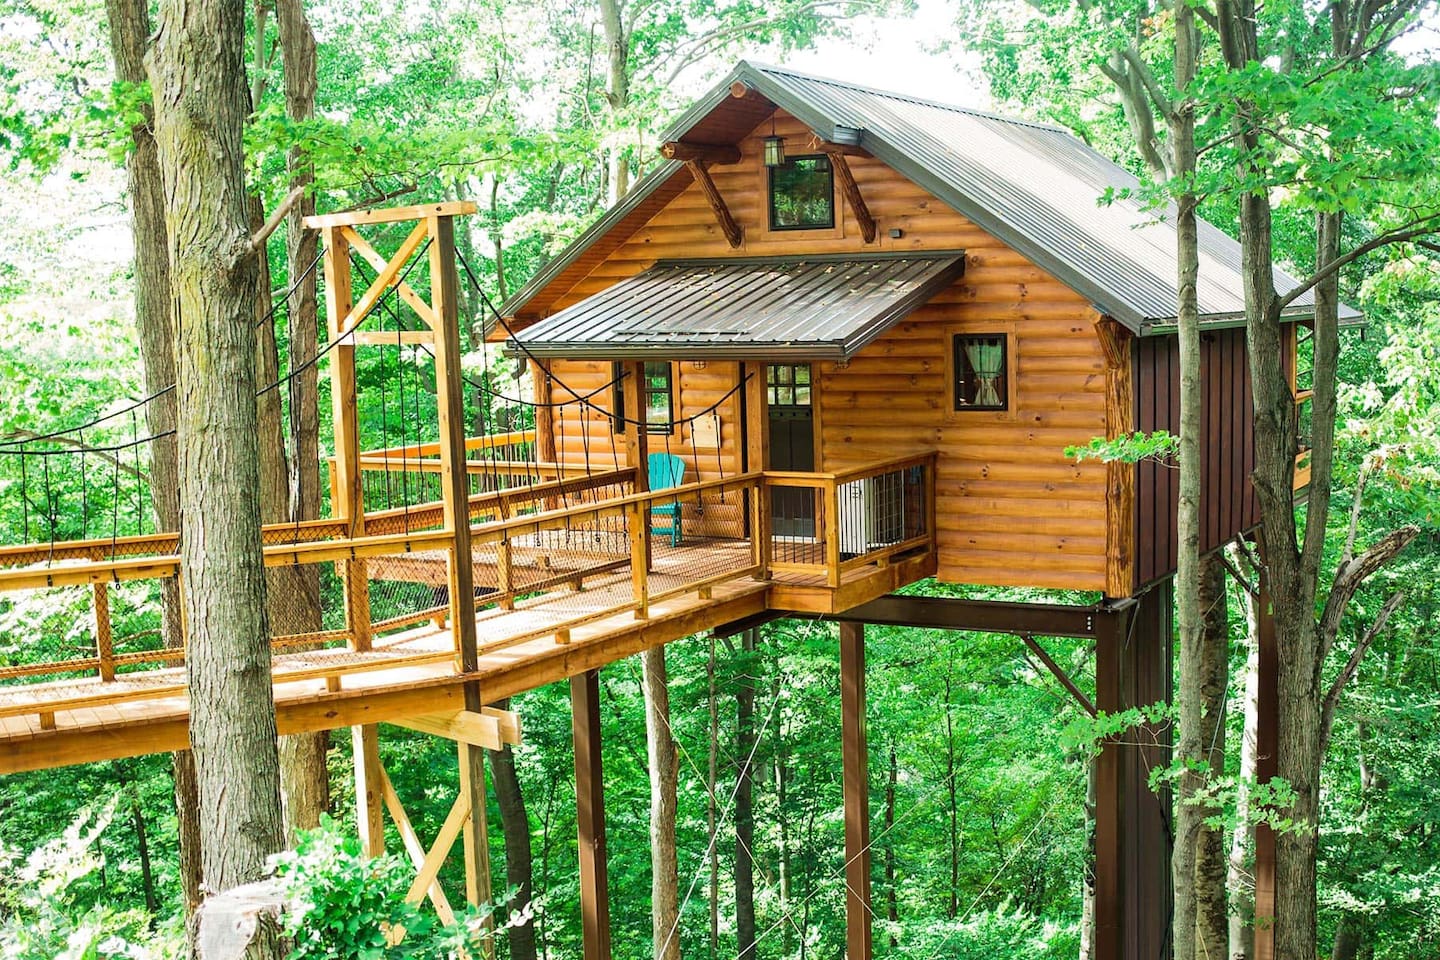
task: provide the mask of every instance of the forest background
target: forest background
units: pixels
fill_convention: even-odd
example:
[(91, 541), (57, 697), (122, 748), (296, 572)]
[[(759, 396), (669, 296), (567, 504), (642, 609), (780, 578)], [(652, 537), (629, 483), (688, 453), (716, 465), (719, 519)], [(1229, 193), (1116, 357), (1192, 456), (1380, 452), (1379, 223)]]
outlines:
[[(459, 240), (497, 303), (594, 218), (654, 157), (658, 131), (742, 54), (782, 62), (842, 43), (862, 18), (913, 16), (904, 4), (803, 2), (383, 3), (313, 5), (319, 79), (315, 120), (297, 123), (285, 113), (273, 17), (251, 13), (257, 99), (247, 138), (250, 178), (268, 210), (288, 192), (286, 153), (299, 143), (314, 161), (319, 209), (457, 196), (480, 202)], [(1440, 763), (1440, 644), (1433, 632), (1440, 550), (1433, 510), (1440, 478), (1440, 256), (1421, 244), (1382, 249), (1345, 273), (1343, 293), (1371, 322), (1345, 335), (1334, 525), (1338, 550), (1358, 501), (1360, 537), (1418, 520), (1423, 536), (1360, 593), (1329, 670), (1333, 673), (1398, 583), (1409, 592), (1342, 701), (1323, 779), (1320, 891), (1324, 942), (1377, 958), (1440, 955), (1440, 805), (1431, 783)], [(1072, 730), (1084, 714), (1015, 638), (875, 629), (869, 636), (870, 727), (877, 956), (1081, 956), (1087, 856), (1085, 754)], [(101, 3), (2, 2), (0, 19), (0, 440), (42, 433), (118, 409), (143, 394), (133, 313), (123, 164), (138, 90), (115, 80)], [(685, 955), (737, 956), (736, 781), (753, 749), (752, 804), (757, 957), (836, 957), (843, 946), (843, 824), (839, 778), (838, 679), (832, 626), (786, 621), (768, 626), (756, 647), (699, 637), (670, 649), (672, 725), (682, 756), (677, 826)], [(147, 757), (0, 779), (0, 941), (7, 955), (55, 957), (75, 943), (109, 943), (104, 952), (174, 949), (182, 905), (168, 757)], [(930, 95), (997, 109), (1062, 125), (1142, 175), (1147, 167), (1107, 67), (1114, 53), (1163, 35), (1163, 22), (1122, 36), (1092, 6), (993, 4), (943, 7), (936, 54), (970, 68)], [(531, 841), (537, 956), (578, 957), (575, 828), (567, 692), (547, 687), (518, 698), (527, 740), (512, 756)], [(602, 673), (614, 943), (619, 957), (650, 956), (648, 777), (640, 665), (629, 660)], [(387, 727), (381, 750), (401, 798), (425, 836), (444, 818), (456, 773), (450, 745)], [(85, 641), (72, 609), (0, 601), (0, 657), (20, 662), (38, 634), (61, 646)], [(1244, 587), (1231, 581), (1230, 744), (1241, 744), (1249, 648)], [(17, 541), (37, 519), (21, 499), (14, 458), (0, 458), (0, 540)], [(348, 741), (332, 740), (330, 808), (342, 832), (354, 833)], [(1277, 197), (1279, 250), (1302, 270), (1313, 255), (1312, 224)], [(129, 635), (158, 632), (158, 596), (133, 595), (122, 602)], [(1052, 642), (1052, 653), (1093, 692), (1093, 663), (1086, 645)], [(886, 88), (906, 65), (871, 62), (865, 70), (830, 69), (842, 78)], [(1236, 198), (1209, 195), (1201, 213), (1233, 233)], [(480, 349), (468, 356), (472, 374), (509, 378), (515, 369)], [(614, 12), (625, 30), (617, 78), (603, 22)], [(270, 244), (272, 288), (288, 286), (284, 242)], [(1425, 64), (1435, 53), (1421, 28), (1402, 54)], [(491, 812), (497, 877), (505, 870), (499, 806)], [(1011, 591), (984, 595), (1088, 602), (1097, 598)], [(143, 477), (127, 475), (121, 496), (145, 499)], [(426, 359), (411, 357), (418, 384), (434, 390)], [(468, 297), (465, 323), (484, 321), (483, 303)], [(1362, 215), (1347, 222), (1359, 236), (1374, 227)], [(383, 428), (372, 409), (364, 429), (377, 439)]]

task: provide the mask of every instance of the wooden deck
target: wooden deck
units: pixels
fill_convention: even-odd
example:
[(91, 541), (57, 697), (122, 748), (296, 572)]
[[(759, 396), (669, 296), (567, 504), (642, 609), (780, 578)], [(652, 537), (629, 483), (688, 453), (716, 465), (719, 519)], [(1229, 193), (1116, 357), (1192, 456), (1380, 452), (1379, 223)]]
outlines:
[[(728, 623), (769, 613), (838, 613), (935, 572), (935, 553), (924, 513), (916, 535), (871, 546), (862, 553), (841, 552), (842, 538), (854, 545), (832, 503), (846, 476), (747, 475), (651, 493), (628, 494), (546, 511), (552, 487), (542, 485), (522, 504), (520, 493), (505, 493), (510, 507), (535, 511), (471, 527), (478, 662), (474, 670), (462, 671), (445, 591), (450, 554), (445, 530), (335, 539), (336, 523), (314, 526), (328, 540), (277, 542), (278, 532), (267, 529), (267, 564), (332, 563), (351, 593), (376, 590), (387, 581), (421, 586), (438, 597), (434, 606), (312, 635), (277, 638), (272, 669), (278, 729), (283, 733), (341, 728), (464, 708), (463, 686), (476, 680), (487, 704)], [(182, 650), (108, 656), (97, 635), (96, 656), (0, 669), (0, 774), (184, 748), (188, 742), (186, 681)], [(126, 547), (132, 557), (97, 560), (94, 545), (59, 546), (44, 565), (18, 548), (8, 556), (20, 562), (0, 570), (0, 591), (91, 584), (97, 595), (97, 634), (104, 632), (99, 599), (106, 582), (174, 576), (174, 537), (161, 536)], [(778, 485), (810, 484), (817, 492), (816, 534), (798, 550), (792, 537), (783, 543), (784, 562), (771, 563), (772, 536), (693, 536), (704, 524), (683, 525), (678, 545), (648, 515), (661, 504), (678, 504), (686, 518), (720, 502), (744, 506), (765, 530), (769, 480)], [(912, 471), (930, 461), (912, 458), (870, 470)]]

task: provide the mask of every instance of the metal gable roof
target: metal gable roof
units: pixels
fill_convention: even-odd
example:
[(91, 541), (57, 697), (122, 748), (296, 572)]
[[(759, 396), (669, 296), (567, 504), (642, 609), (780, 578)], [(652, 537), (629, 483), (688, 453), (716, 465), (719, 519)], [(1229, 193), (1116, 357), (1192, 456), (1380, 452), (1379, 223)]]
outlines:
[(661, 357), (710, 358), (763, 355), (818, 359), (846, 359), (964, 273), (963, 251), (918, 254), (831, 255), (663, 261), (516, 334), (508, 351), (535, 356), (626, 358)]
[[(1142, 334), (1173, 328), (1176, 310), (1174, 209), (1152, 212), (1126, 196), (1101, 205), (1106, 190), (1129, 191), (1141, 186), (1136, 178), (1062, 129), (743, 61), (726, 79), (699, 100), (662, 136), (679, 140), (729, 99), (731, 83), (742, 82), (805, 123), (823, 138), (833, 139), (836, 126), (861, 130), (862, 147), (1088, 298), (1102, 311)], [(1203, 219), (1199, 226), (1200, 270), (1198, 289), (1202, 319), (1221, 323), (1244, 315), (1239, 244)], [(501, 308), (510, 316), (575, 260), (606, 229), (641, 202), (641, 186), (649, 193), (679, 173), (679, 165), (670, 163), (656, 171), (601, 222), (608, 226), (587, 232)], [(1286, 313), (1302, 317), (1313, 311), (1313, 294), (1307, 292)], [(1299, 284), (1295, 278), (1277, 268), (1274, 281), (1281, 294)], [(1359, 318), (1359, 312), (1342, 306), (1342, 320)]]

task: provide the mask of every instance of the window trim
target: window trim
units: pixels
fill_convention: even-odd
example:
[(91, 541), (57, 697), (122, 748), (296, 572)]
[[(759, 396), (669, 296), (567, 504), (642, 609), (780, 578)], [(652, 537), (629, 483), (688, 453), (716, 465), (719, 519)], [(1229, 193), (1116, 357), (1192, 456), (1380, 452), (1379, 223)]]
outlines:
[[(669, 361), (641, 361), (642, 381), (639, 388), (642, 409), (645, 415), (646, 433), (654, 435), (673, 435), (675, 431), (675, 394), (676, 382), (673, 363)], [(626, 413), (624, 401), (624, 385), (623, 378), (626, 361), (612, 361), (613, 396), (611, 424), (613, 433), (624, 433), (626, 428)], [(667, 397), (667, 412), (665, 424), (651, 423), (648, 418), (650, 395), (662, 393)], [(658, 370), (653, 374), (646, 368), (664, 366), (665, 389), (650, 390), (648, 376), (659, 375)]]
[[(1018, 416), (1017, 389), (1019, 358), (1018, 347), (1013, 321), (984, 321), (946, 327), (945, 356), (946, 389), (945, 418), (952, 421), (968, 421), (987, 418), (1000, 421), (1014, 421)], [(956, 354), (958, 339), (964, 337), (1002, 337), (1005, 351), (1005, 382), (1003, 406), (983, 406), (957, 405), (960, 371)]]
[(828, 222), (813, 224), (777, 225), (775, 214), (775, 189), (774, 178), (777, 168), (765, 167), (767, 208), (766, 213), (766, 224), (768, 232), (787, 233), (811, 231), (835, 230), (839, 225), (837, 214), (836, 179), (833, 159), (823, 153), (787, 156), (785, 160), (786, 165), (802, 160), (826, 159), (830, 185), (829, 194), (830, 201)]

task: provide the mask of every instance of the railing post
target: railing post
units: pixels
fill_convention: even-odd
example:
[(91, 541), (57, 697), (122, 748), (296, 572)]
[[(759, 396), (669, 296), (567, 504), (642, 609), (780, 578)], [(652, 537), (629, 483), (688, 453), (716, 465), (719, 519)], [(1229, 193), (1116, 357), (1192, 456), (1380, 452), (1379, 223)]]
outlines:
[(102, 681), (108, 682), (115, 680), (115, 669), (113, 649), (112, 630), (108, 594), (108, 585), (103, 582), (96, 582), (92, 588), (95, 623), (95, 633), (97, 657), (99, 661), (99, 674)]
[(647, 512), (644, 502), (637, 502), (631, 505), (629, 518), (630, 536), (630, 555), (633, 595), (636, 606), (635, 615), (637, 619), (647, 619), (649, 614), (648, 589), (648, 575), (649, 541), (646, 519)]
[(772, 542), (771, 533), (771, 522), (768, 508), (770, 499), (771, 491), (762, 478), (756, 480), (751, 490), (751, 531), (753, 560), (757, 568), (755, 580), (769, 580)]
[(513, 559), (513, 550), (510, 540), (508, 535), (497, 544), (497, 588), (499, 595), (498, 603), (501, 609), (508, 610), (514, 610)]
[(817, 490), (821, 501), (825, 542), (825, 562), (827, 569), (827, 583), (833, 589), (840, 587), (840, 536), (838, 491), (839, 487), (835, 479), (826, 479), (822, 487)]

